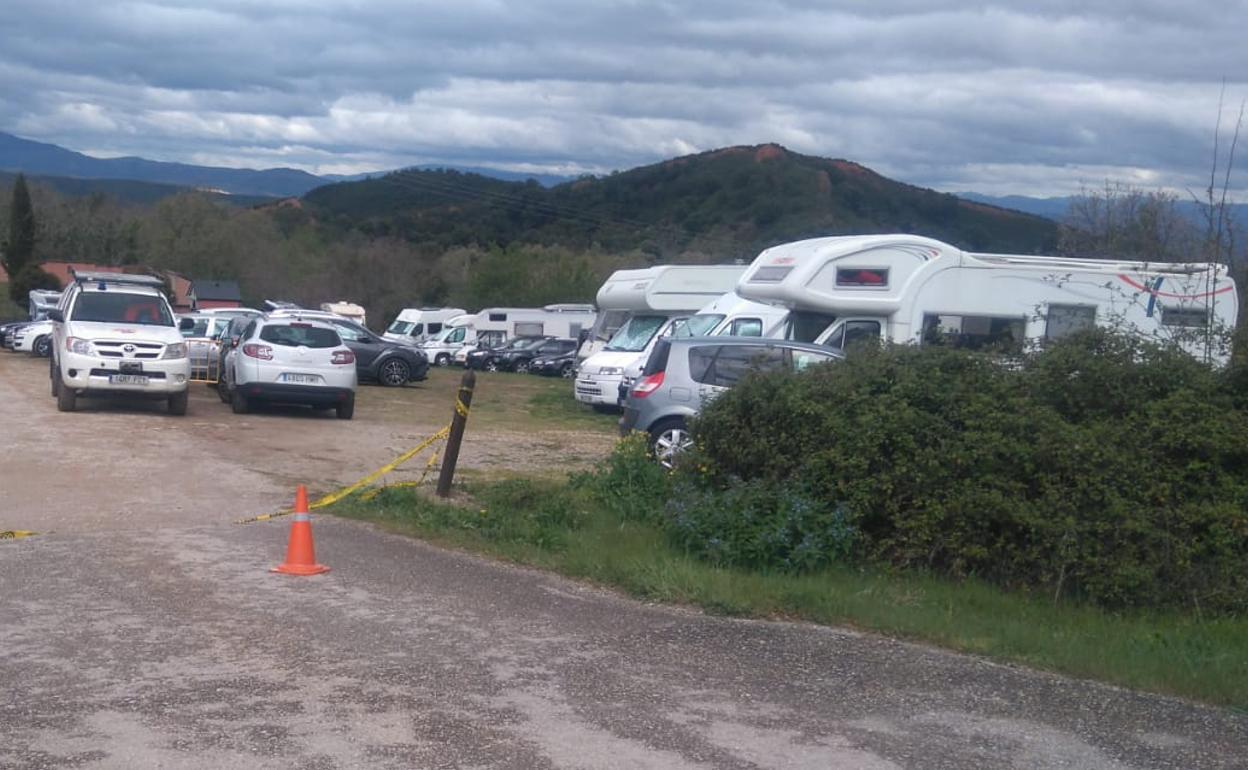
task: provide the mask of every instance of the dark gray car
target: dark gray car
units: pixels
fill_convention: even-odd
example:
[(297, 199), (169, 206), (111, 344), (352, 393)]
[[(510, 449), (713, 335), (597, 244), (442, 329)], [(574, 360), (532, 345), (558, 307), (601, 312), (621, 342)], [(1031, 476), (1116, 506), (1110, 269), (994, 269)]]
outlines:
[(670, 468), (676, 456), (692, 444), (687, 423), (710, 398), (731, 388), (749, 371), (799, 371), (811, 365), (841, 359), (844, 355), (839, 349), (786, 340), (751, 337), (713, 337), (665, 338), (656, 344), (640, 376), (628, 393), (624, 413), (619, 423), (622, 436), (634, 430), (648, 433), (656, 460)]

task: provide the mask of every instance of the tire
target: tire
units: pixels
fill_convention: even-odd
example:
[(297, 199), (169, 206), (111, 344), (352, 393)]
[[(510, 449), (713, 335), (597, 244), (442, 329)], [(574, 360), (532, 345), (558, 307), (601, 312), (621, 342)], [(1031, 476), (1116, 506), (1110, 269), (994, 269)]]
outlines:
[(77, 397), (75, 391), (63, 382), (61, 382), (58, 387), (57, 400), (57, 405), (58, 411), (65, 412), (73, 412), (76, 408), (76, 401)]
[(575, 366), (572, 362), (567, 362), (560, 368), (559, 375), (565, 379), (571, 379), (575, 377)]
[(449, 366), (451, 359), (450, 355), (446, 353), (439, 353), (434, 360), (434, 366), (443, 367)]
[(348, 420), (352, 419), (354, 411), (354, 394), (350, 394), (344, 401), (337, 405), (335, 409), (337, 418), (341, 420)]
[(680, 418), (675, 418), (662, 421), (650, 430), (650, 443), (651, 451), (656, 461), (663, 467), (671, 470), (679, 460), (679, 456), (692, 447), (693, 441), (684, 420)]
[(178, 393), (169, 396), (168, 401), (168, 413), (175, 416), (184, 416), (187, 412), (189, 400), (189, 388)]
[(381, 384), (388, 387), (401, 387), (409, 381), (411, 376), (411, 369), (407, 362), (397, 357), (392, 357), (382, 362), (378, 372), (378, 379)]
[(236, 414), (247, 414), (250, 410), (251, 406), (250, 401), (236, 386), (231, 392), (231, 403), (232, 411)]
[(483, 370), (491, 372), (496, 372), (500, 371), (500, 367), (499, 362), (495, 359), (488, 359), (483, 365)]
[(32, 354), (39, 357), (50, 357), (51, 349), (51, 342), (49, 336), (45, 335), (36, 339), (32, 347)]
[(61, 386), (60, 374), (55, 359), (50, 359), (50, 371), (51, 395), (54, 397), (58, 397)]
[(227, 404), (231, 402), (231, 397), (227, 386), (224, 380), (219, 379), (216, 385), (216, 390), (220, 400)]
[(514, 372), (522, 374), (530, 372), (530, 362), (526, 360), (517, 361), (514, 367)]

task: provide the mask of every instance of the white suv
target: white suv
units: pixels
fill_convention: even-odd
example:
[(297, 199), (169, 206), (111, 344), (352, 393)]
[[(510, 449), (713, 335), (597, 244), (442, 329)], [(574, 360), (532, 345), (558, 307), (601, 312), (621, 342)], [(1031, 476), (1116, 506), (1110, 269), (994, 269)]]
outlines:
[(51, 353), (51, 389), (60, 411), (74, 411), (78, 396), (121, 392), (167, 399), (170, 414), (183, 415), (187, 412), (190, 365), (187, 349), (163, 291), (163, 282), (156, 277), (111, 273), (75, 273), (72, 285), (64, 291), (58, 307), (47, 315), (53, 323), (53, 343)]
[(255, 401), (306, 405), (323, 409), (334, 408), (339, 419), (351, 419), (353, 415), (357, 375), (355, 353), (345, 345), (334, 327), (322, 321), (286, 316), (255, 318), (237, 339), (228, 342), (232, 347), (226, 354), (220, 381), (222, 399), (229, 398), (235, 413), (247, 413)]

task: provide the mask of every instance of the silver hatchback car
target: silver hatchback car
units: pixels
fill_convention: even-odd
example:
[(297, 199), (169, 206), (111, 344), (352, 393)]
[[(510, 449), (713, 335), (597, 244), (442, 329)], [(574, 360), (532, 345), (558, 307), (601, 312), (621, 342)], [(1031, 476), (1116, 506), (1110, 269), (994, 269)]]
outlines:
[(619, 423), (621, 436), (635, 430), (648, 433), (655, 458), (666, 467), (670, 467), (678, 454), (688, 449), (692, 443), (687, 420), (696, 414), (709, 399), (731, 388), (749, 371), (800, 371), (811, 365), (844, 358), (840, 349), (787, 340), (752, 337), (713, 336), (709, 337), (665, 338), (656, 344), (641, 374), (628, 393), (624, 413)]

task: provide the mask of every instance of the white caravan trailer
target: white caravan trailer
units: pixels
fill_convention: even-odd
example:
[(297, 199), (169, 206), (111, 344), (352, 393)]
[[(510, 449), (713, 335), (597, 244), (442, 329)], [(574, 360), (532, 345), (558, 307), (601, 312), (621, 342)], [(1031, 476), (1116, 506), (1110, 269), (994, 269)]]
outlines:
[(432, 339), (420, 345), (430, 360), (437, 365), (450, 364), (460, 352), (466, 353), (466, 347), (498, 345), (516, 336), (549, 336), (576, 339), (582, 331), (593, 326), (596, 315), (592, 306), (585, 304), (555, 304), (537, 308), (487, 308), (474, 315), (459, 316), (447, 322), (448, 328)]
[(461, 308), (439, 307), (425, 307), (421, 308), (403, 308), (381, 336), (392, 341), (410, 344), (417, 344), (434, 336), (440, 332), (447, 321), (456, 316), (465, 315), (466, 311)]
[(1237, 317), (1237, 292), (1226, 266), (1213, 264), (1153, 263), (1037, 256), (969, 253), (932, 239), (908, 234), (819, 238), (780, 245), (763, 251), (742, 277), (736, 291), (743, 297), (790, 308), (787, 337), (843, 347), (861, 339), (883, 338), (891, 341), (953, 344), (961, 347), (1014, 346), (1054, 339), (1091, 325), (1112, 326), (1160, 340), (1172, 339), (1200, 358), (1222, 362), (1226, 354), (1206, 351), (1201, 330), (1211, 327), (1233, 328)]
[(600, 350), (584, 360), (579, 367), (574, 392), (577, 400), (598, 407), (618, 407), (620, 387), (628, 370), (636, 370), (644, 362), (656, 340), (668, 333), (675, 322), (688, 317), (711, 301), (730, 291), (747, 267), (738, 265), (680, 265), (616, 271), (598, 293), (599, 311), (620, 310), (629, 312), (629, 318)]
[(35, 321), (44, 319), (48, 311), (57, 308), (62, 292), (54, 290), (47, 290), (35, 289), (29, 291), (28, 300), (28, 309), (30, 320)]
[(673, 332), (673, 337), (710, 336), (750, 336), (767, 338), (781, 336), (789, 313), (788, 308), (743, 299), (735, 291), (727, 293), (704, 306), (695, 314), (676, 326)]

